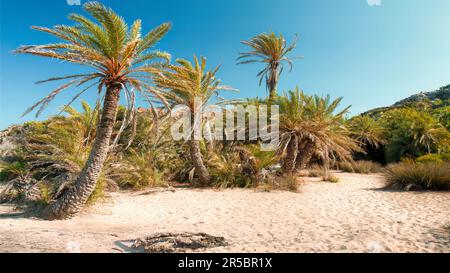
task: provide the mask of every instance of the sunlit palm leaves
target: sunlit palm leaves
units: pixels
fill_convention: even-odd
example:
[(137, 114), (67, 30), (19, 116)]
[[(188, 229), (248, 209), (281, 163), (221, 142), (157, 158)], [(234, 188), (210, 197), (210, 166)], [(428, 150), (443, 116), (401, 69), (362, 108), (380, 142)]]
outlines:
[(383, 128), (379, 122), (367, 115), (362, 115), (364, 116), (359, 116), (355, 117), (348, 121), (347, 125), (351, 133), (351, 136), (356, 140), (363, 146), (367, 146), (368, 145), (374, 148), (378, 149), (382, 145), (386, 143), (385, 134), (385, 128)]
[(419, 156), (428, 153), (436, 152), (439, 153), (447, 153), (450, 149), (450, 133), (442, 124), (431, 115), (425, 111), (420, 111), (414, 108), (403, 108), (389, 111), (383, 114), (380, 121), (387, 129), (386, 133), (389, 140), (386, 150), (388, 161), (396, 161), (406, 156)]
[(203, 106), (209, 102), (214, 97), (218, 98), (220, 90), (234, 90), (228, 86), (221, 85), (221, 81), (217, 77), (217, 73), (220, 67), (211, 70), (207, 70), (206, 63), (206, 58), (202, 57), (200, 60), (194, 55), (194, 62), (192, 63), (184, 59), (178, 59), (174, 65), (168, 65), (161, 69), (154, 69), (154, 82), (157, 87), (159, 92), (163, 92), (165, 98), (173, 104), (182, 104), (194, 109), (195, 99), (200, 99)]
[(148, 51), (168, 32), (171, 26), (169, 23), (162, 24), (143, 37), (141, 33), (141, 20), (136, 20), (130, 28), (120, 16), (110, 9), (97, 2), (89, 2), (84, 5), (85, 9), (95, 21), (78, 14), (71, 14), (68, 18), (75, 22), (74, 26), (58, 25), (52, 28), (38, 27), (33, 27), (33, 29), (48, 33), (59, 38), (63, 42), (41, 45), (23, 46), (16, 50), (17, 53), (23, 53), (52, 58), (65, 62), (75, 63), (91, 68), (92, 72), (84, 74), (55, 77), (38, 83), (63, 80), (70, 80), (62, 85), (28, 109), (24, 114), (25, 115), (38, 108), (37, 117), (60, 92), (73, 87), (81, 89), (70, 102), (71, 103), (90, 88), (96, 87), (99, 93), (106, 87), (113, 85), (122, 85), (130, 105), (134, 105), (134, 94), (135, 90), (145, 95), (159, 96), (155, 90), (150, 91), (150, 79), (145, 73), (149, 68), (156, 67), (170, 60), (170, 54), (163, 52)]
[(266, 85), (272, 99), (276, 96), (276, 90), (280, 74), (282, 73), (286, 64), (288, 65), (290, 70), (292, 70), (292, 59), (289, 58), (289, 54), (296, 48), (296, 42), (288, 45), (286, 41), (282, 35), (277, 36), (274, 32), (268, 34), (264, 33), (256, 36), (247, 41), (241, 42), (253, 49), (249, 52), (241, 53), (237, 60), (239, 64), (262, 63), (264, 64), (264, 68), (256, 75), (260, 80), (260, 86), (265, 78), (266, 81)]
[(81, 113), (71, 106), (67, 106), (62, 109), (64, 113), (68, 114), (68, 118), (62, 118), (61, 121), (66, 124), (73, 127), (77, 130), (83, 135), (84, 139), (83, 143), (86, 147), (94, 140), (96, 132), (97, 125), (100, 118), (100, 106), (98, 103), (93, 109), (87, 102), (83, 101), (81, 103), (83, 111)]
[[(293, 144), (301, 148), (305, 142), (312, 145), (314, 154), (318, 157), (324, 160), (332, 159), (351, 160), (352, 151), (359, 150), (358, 144), (349, 137), (349, 132), (343, 124), (344, 116), (348, 111), (349, 107), (337, 112), (337, 109), (342, 99), (331, 100), (330, 96), (322, 97), (315, 95), (310, 97), (297, 89), (294, 91), (290, 91), (283, 96), (279, 97), (280, 115), (281, 146), (279, 152), (283, 153), (286, 152), (292, 140), (299, 143)], [(299, 150), (299, 154), (305, 151)]]

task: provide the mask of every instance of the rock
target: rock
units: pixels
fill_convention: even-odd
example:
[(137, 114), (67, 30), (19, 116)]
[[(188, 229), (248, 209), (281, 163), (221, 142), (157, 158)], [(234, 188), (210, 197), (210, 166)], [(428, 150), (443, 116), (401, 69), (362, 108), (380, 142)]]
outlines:
[(144, 239), (137, 239), (132, 246), (133, 249), (139, 250), (143, 250), (147, 253), (165, 253), (184, 252), (197, 250), (202, 249), (220, 247), (228, 245), (224, 237), (217, 237), (202, 233), (183, 233), (179, 234), (167, 233), (162, 234), (157, 234), (153, 236), (147, 237)]
[(362, 115), (367, 115), (372, 116), (394, 109), (403, 107), (413, 103), (417, 103), (429, 100), (429, 101), (433, 101), (440, 100), (444, 102), (444, 106), (448, 105), (448, 101), (450, 98), (450, 85), (447, 85), (435, 91), (427, 92), (421, 92), (397, 102), (391, 106), (386, 107), (382, 107), (373, 109), (361, 114)]

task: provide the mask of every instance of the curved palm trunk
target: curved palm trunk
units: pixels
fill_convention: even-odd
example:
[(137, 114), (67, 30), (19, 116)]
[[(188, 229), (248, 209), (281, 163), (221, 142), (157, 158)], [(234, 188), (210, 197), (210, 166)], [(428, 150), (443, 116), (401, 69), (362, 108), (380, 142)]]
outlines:
[(298, 154), (298, 139), (296, 135), (294, 135), (289, 142), (287, 148), (286, 152), (286, 156), (283, 161), (282, 166), (283, 173), (288, 174), (292, 174), (295, 168), (296, 158), (297, 160)]
[(83, 169), (76, 180), (74, 185), (67, 190), (61, 197), (47, 207), (43, 214), (44, 218), (49, 220), (60, 219), (67, 219), (72, 217), (79, 213), (96, 187), (98, 178), (102, 169), (108, 153), (112, 133), (116, 118), (121, 88), (118, 84), (107, 88), (100, 122), (98, 126), (95, 140), (89, 157)]
[(298, 147), (298, 150), (299, 154), (298, 154), (295, 166), (295, 170), (298, 172), (305, 169), (311, 160), (314, 153), (314, 144), (309, 141), (307, 141), (307, 142)]
[(191, 159), (192, 159), (195, 169), (195, 171), (202, 185), (208, 185), (211, 179), (211, 178), (207, 169), (204, 164), (201, 153), (199, 140), (190, 140), (189, 142)]

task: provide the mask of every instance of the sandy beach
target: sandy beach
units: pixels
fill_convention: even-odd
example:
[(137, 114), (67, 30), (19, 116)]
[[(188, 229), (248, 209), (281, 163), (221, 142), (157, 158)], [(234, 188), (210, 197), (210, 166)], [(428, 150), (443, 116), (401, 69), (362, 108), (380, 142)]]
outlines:
[(402, 192), (382, 190), (383, 178), (377, 175), (338, 174), (341, 182), (337, 184), (325, 183), (312, 178), (305, 178), (300, 187), (299, 193), (285, 192), (259, 192), (251, 189), (211, 190), (179, 189), (154, 193), (115, 193), (99, 205), (89, 208), (78, 217), (68, 221), (48, 222), (24, 217), (10, 206), (0, 205), (0, 252), (130, 252), (131, 240), (161, 232), (202, 232), (217, 236), (224, 236), (230, 246), (207, 250), (211, 252), (450, 252), (450, 192)]

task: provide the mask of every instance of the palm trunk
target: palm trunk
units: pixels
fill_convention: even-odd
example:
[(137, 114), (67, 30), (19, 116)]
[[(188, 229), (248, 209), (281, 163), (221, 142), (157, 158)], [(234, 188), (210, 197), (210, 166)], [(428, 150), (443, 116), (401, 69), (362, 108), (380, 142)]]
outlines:
[(330, 178), (329, 173), (329, 155), (328, 150), (327, 148), (325, 155), (326, 155), (324, 159), (324, 170), (325, 178), (328, 179)]
[(290, 140), (288, 144), (286, 152), (286, 156), (283, 161), (282, 165), (282, 169), (284, 174), (292, 174), (295, 168), (295, 165), (298, 154), (298, 139), (296, 135), (294, 135)]
[(190, 140), (189, 142), (191, 159), (192, 159), (195, 169), (195, 171), (202, 185), (208, 185), (211, 179), (208, 171), (204, 164), (201, 153), (199, 140)]
[(295, 166), (296, 171), (299, 172), (305, 169), (311, 160), (314, 153), (314, 144), (309, 141), (305, 143), (300, 147), (298, 149), (299, 154), (298, 154)]
[(100, 174), (107, 156), (110, 145), (111, 137), (116, 118), (121, 88), (120, 85), (116, 85), (108, 87), (105, 96), (101, 119), (97, 129), (96, 137), (89, 157), (83, 169), (79, 175), (73, 186), (68, 189), (64, 194), (53, 203), (48, 206), (44, 212), (43, 217), (49, 220), (60, 219), (67, 219), (72, 217), (79, 213), (96, 187), (98, 178)]
[(271, 71), (270, 76), (268, 80), (269, 96), (269, 100), (270, 102), (274, 102), (276, 100), (277, 96), (277, 87), (279, 78), (278, 65), (273, 65), (271, 69)]

